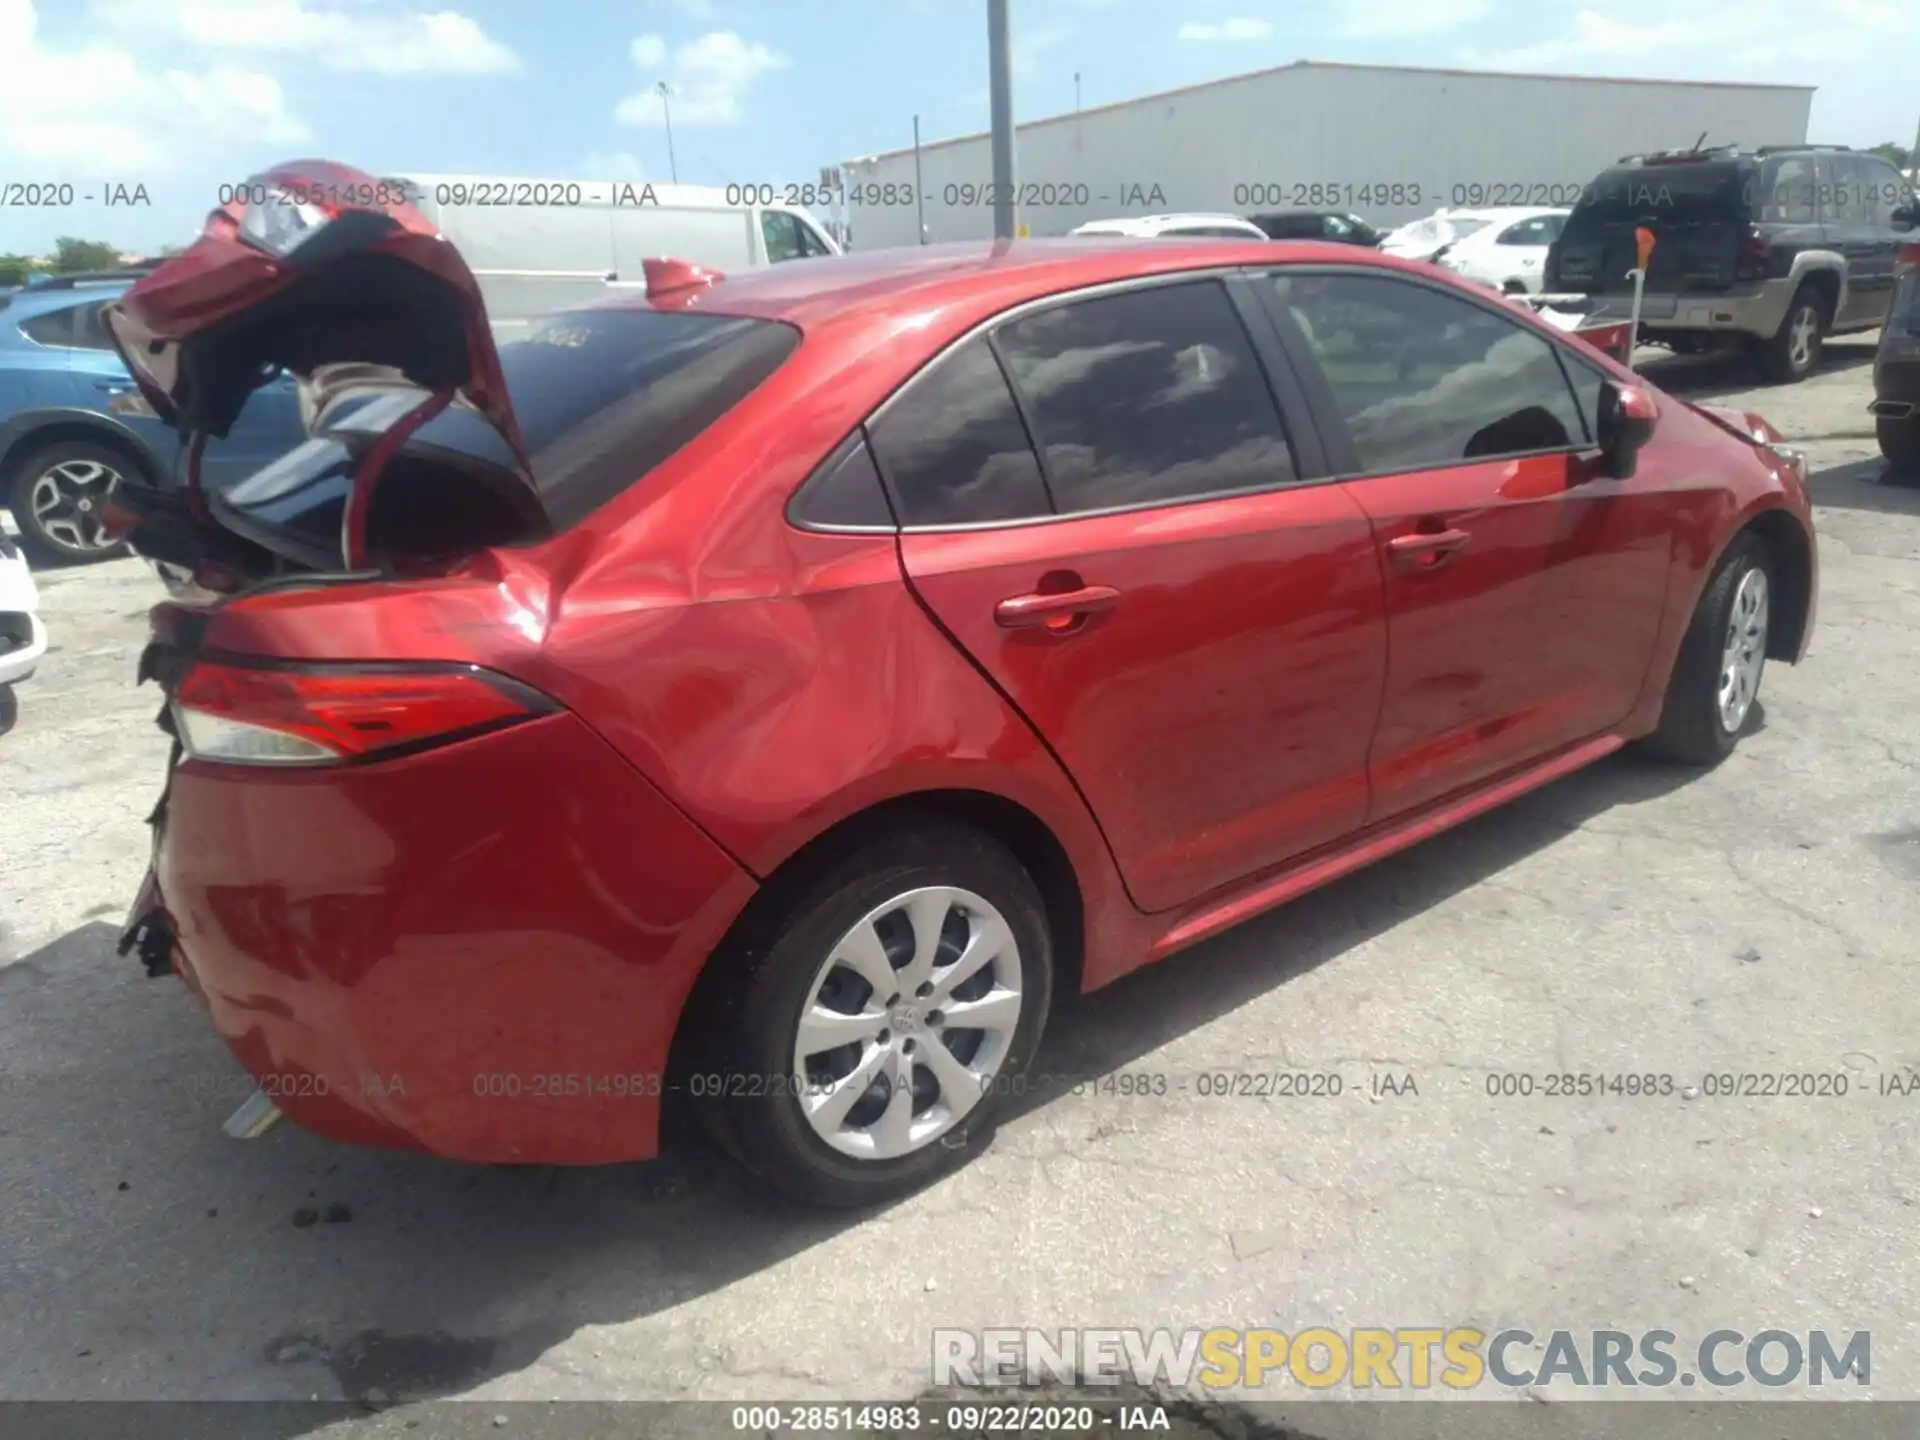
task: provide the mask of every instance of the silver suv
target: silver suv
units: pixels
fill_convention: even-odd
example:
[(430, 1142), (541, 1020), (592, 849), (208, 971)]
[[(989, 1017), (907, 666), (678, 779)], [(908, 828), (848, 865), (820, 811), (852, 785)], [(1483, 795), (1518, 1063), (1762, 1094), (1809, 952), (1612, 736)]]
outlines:
[(1649, 228), (1655, 237), (1642, 306), (1642, 336), (1687, 353), (1736, 344), (1747, 346), (1770, 382), (1798, 381), (1816, 367), (1826, 335), (1876, 329), (1888, 313), (1899, 249), (1920, 222), (1914, 189), (1887, 160), (1835, 146), (1798, 146), (1745, 151), (1731, 148), (1629, 157), (1596, 178), (1576, 205), (1546, 261), (1546, 290), (1588, 295), (1596, 318), (1625, 318), (1630, 314), (1636, 228)]

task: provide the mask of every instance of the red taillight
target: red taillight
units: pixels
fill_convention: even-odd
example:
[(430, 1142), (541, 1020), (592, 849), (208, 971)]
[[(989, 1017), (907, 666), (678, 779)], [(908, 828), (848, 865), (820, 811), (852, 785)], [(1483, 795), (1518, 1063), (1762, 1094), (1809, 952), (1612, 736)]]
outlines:
[(1742, 241), (1736, 264), (1736, 278), (1742, 280), (1753, 280), (1765, 277), (1771, 260), (1771, 245), (1765, 234), (1756, 226), (1751, 226)]
[(182, 746), (194, 758), (244, 764), (312, 766), (368, 759), (465, 738), (554, 710), (552, 703), (524, 686), (471, 665), (402, 669), (355, 666), (270, 668), (202, 661), (194, 663), (173, 690), (173, 709)]
[(1907, 243), (1902, 245), (1896, 253), (1896, 276), (1903, 274), (1910, 270), (1920, 269), (1920, 243)]

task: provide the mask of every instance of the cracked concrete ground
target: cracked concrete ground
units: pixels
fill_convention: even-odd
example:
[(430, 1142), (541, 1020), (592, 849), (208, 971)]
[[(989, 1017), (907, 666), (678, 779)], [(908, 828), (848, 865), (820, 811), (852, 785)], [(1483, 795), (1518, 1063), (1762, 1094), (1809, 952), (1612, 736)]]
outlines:
[[(43, 575), (54, 650), (22, 696), (20, 727), (0, 749), (0, 1398), (479, 1400), (906, 1397), (928, 1386), (932, 1327), (1256, 1325), (1671, 1328), (1687, 1343), (1715, 1328), (1872, 1331), (1874, 1397), (1920, 1398), (1919, 1100), (1878, 1095), (1877, 1077), (1920, 1064), (1920, 491), (1885, 486), (1866, 420), (1868, 340), (1835, 342), (1826, 371), (1800, 388), (1756, 390), (1735, 363), (1656, 361), (1661, 379), (1683, 393), (1753, 405), (1808, 442), (1823, 552), (1819, 628), (1804, 666), (1768, 668), (1762, 726), (1719, 771), (1694, 777), (1621, 756), (1119, 984), (1059, 1018), (1037, 1066), (1052, 1076), (964, 1173), (878, 1215), (800, 1218), (773, 1208), (697, 1144), (660, 1163), (589, 1171), (485, 1169), (331, 1146), (285, 1126), (251, 1146), (221, 1138), (238, 1073), (184, 988), (145, 981), (110, 945), (139, 877), (164, 746), (131, 673), (155, 584), (134, 562)], [(1490, 1072), (1670, 1072), (1685, 1086), (1722, 1071), (1845, 1073), (1847, 1098), (1489, 1098)], [(1340, 1073), (1343, 1096), (1300, 1100), (1201, 1097), (1194, 1076), (1281, 1068)], [(1117, 1074), (1170, 1076), (1170, 1094), (1126, 1098), (1073, 1083)], [(1411, 1076), (1418, 1093), (1372, 1096), (1373, 1075)], [(1352, 1432), (1357, 1411), (1324, 1405), (1324, 1434)], [(295, 1210), (332, 1206), (351, 1218), (296, 1228)], [(551, 1433), (515, 1407), (506, 1433)]]

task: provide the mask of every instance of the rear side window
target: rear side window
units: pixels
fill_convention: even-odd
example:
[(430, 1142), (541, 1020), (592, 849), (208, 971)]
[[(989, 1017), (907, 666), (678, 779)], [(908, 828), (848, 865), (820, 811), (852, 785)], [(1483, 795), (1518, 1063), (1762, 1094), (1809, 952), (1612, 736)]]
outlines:
[(919, 526), (981, 523), (1038, 517), (1051, 511), (1040, 469), (1004, 374), (986, 342), (974, 338), (941, 359), (898, 394), (868, 428), (874, 454), (891, 486), (902, 524)]
[(21, 322), (20, 329), (38, 344), (58, 348), (108, 350), (113, 348), (101, 319), (104, 302), (94, 302), (48, 312)]
[[(503, 371), (545, 508), (555, 528), (566, 528), (620, 493), (715, 423), (771, 375), (799, 344), (799, 332), (776, 322), (747, 318), (608, 308), (568, 312), (546, 319), (530, 335), (500, 348)], [(439, 419), (421, 430), (422, 440), (434, 440)]]
[(1057, 306), (1012, 322), (998, 329), (994, 338), (1034, 424), (1054, 499), (1062, 513), (1185, 500), (1288, 483), (1297, 478), (1281, 417), (1240, 319), (1222, 285), (1209, 281), (1159, 286)]
[(1766, 175), (1766, 190), (1759, 211), (1766, 222), (1781, 224), (1812, 224), (1817, 222), (1819, 213), (1816, 203), (1818, 181), (1814, 161), (1810, 156), (1787, 156), (1773, 162)]
[(1588, 433), (1550, 342), (1491, 310), (1427, 286), (1368, 275), (1275, 276), (1273, 294), (1302, 332), (1351, 435), (1361, 474), (1389, 473), (1581, 446)]

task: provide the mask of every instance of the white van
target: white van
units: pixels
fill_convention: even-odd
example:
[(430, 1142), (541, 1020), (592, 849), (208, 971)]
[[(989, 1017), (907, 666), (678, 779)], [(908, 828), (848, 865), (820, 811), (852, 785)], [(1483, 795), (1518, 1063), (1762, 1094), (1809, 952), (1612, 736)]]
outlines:
[(669, 255), (726, 272), (756, 268), (783, 261), (839, 253), (839, 247), (804, 210), (775, 205), (729, 203), (728, 192), (719, 188), (626, 181), (548, 180), (486, 175), (403, 172), (388, 178), (406, 181), (416, 207), (456, 245), (478, 279), (495, 329), (510, 334), (540, 316), (597, 298), (612, 284), (643, 283), (642, 260)]

